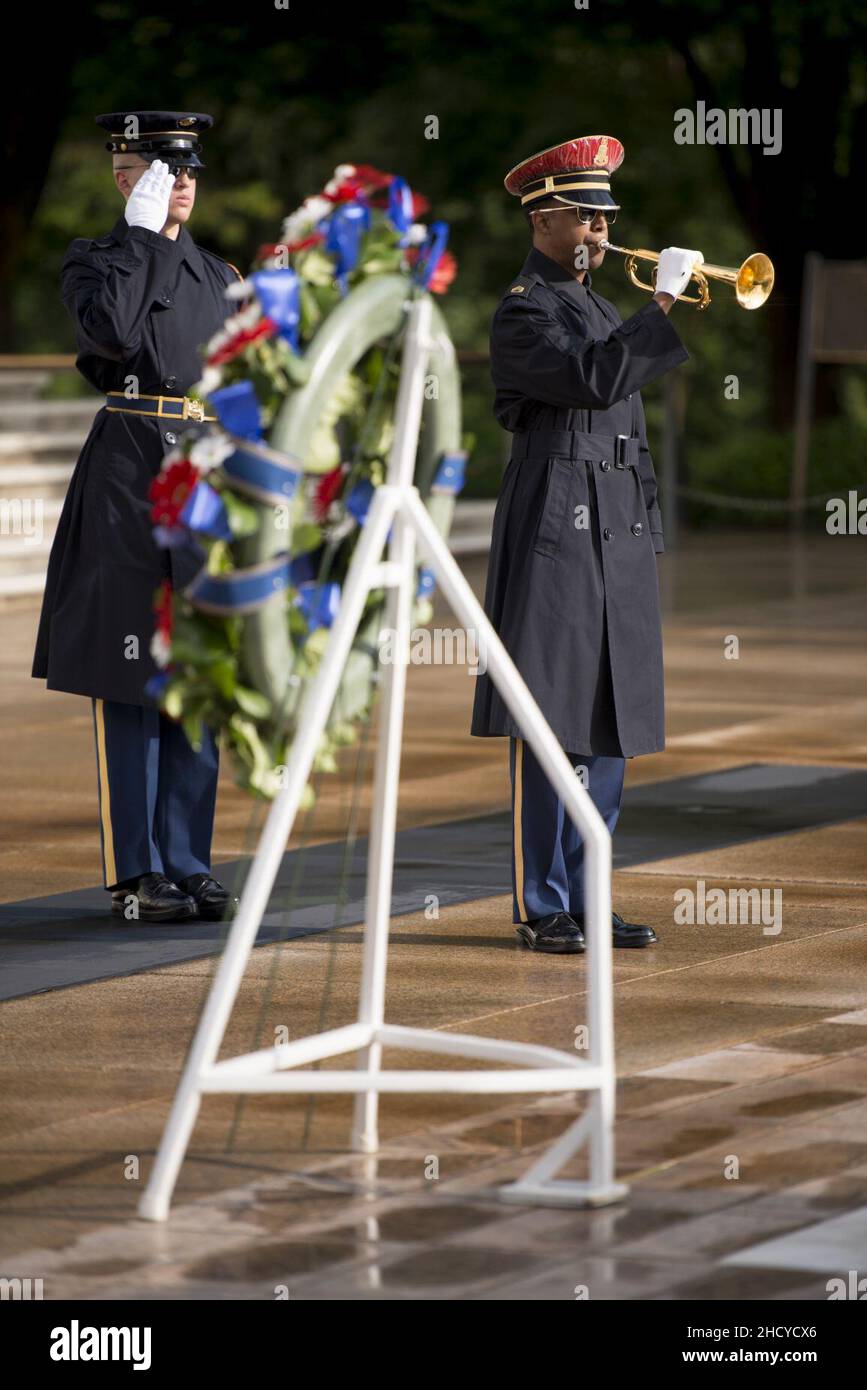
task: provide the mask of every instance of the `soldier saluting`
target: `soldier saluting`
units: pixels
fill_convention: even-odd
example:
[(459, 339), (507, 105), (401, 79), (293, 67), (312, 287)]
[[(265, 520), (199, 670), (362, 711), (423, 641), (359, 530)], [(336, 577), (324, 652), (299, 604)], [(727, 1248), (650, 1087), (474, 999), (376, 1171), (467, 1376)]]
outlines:
[(211, 730), (204, 729), (199, 753), (191, 747), (180, 725), (164, 717), (144, 692), (156, 669), (150, 655), (155, 591), (165, 577), (182, 589), (204, 559), (197, 546), (161, 551), (153, 538), (147, 489), (181, 430), (205, 428), (202, 405), (184, 395), (202, 377), (199, 350), (221, 327), (229, 311), (224, 289), (241, 277), (235, 267), (195, 244), (186, 227), (194, 207), (201, 160), (199, 134), (214, 123), (202, 113), (144, 111), (101, 115), (95, 121), (108, 133), (115, 184), (127, 206), (107, 236), (71, 242), (61, 269), (62, 296), (75, 324), (79, 371), (105, 397), (75, 467), (52, 548), (32, 670), (49, 688), (91, 697), (95, 732), (104, 885), (113, 892), (112, 911), (123, 912), (128, 893), (137, 895), (139, 916), (146, 920), (219, 919), (232, 909), (229, 893), (209, 873), (218, 770), (218, 748)]
[[(626, 758), (664, 748), (662, 641), (655, 554), (663, 550), (661, 516), (639, 389), (689, 357), (667, 314), (701, 254), (673, 247), (661, 252), (654, 297), (626, 322), (592, 287), (592, 275), (604, 261), (602, 242), (619, 209), (611, 194), (610, 175), (623, 162), (623, 146), (610, 136), (573, 139), (525, 160), (506, 175), (505, 188), (520, 199), (533, 235), (533, 247), (495, 312), (491, 333), (491, 368), (495, 389), (494, 415), (514, 437), (495, 512), (484, 608), (575, 769), (584, 768), (587, 789), (612, 834), (619, 816)], [(510, 737), (513, 910), (519, 936), (530, 949), (554, 953), (583, 952), (583, 843), (489, 676), (481, 675), (476, 685), (471, 734)], [(613, 944), (643, 948), (658, 940), (651, 927), (627, 923), (613, 914)]]

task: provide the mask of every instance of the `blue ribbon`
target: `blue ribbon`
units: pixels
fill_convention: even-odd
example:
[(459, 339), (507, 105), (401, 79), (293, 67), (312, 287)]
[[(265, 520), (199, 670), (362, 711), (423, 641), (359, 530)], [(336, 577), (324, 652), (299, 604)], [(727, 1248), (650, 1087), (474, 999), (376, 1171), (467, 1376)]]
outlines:
[(346, 294), (348, 290), (347, 278), (358, 262), (362, 235), (368, 230), (370, 223), (370, 209), (358, 200), (353, 200), (336, 207), (335, 211), (320, 223), (318, 229), (326, 233), (325, 251), (336, 257), (335, 278), (342, 294)]
[(190, 530), (230, 541), (232, 535), (224, 502), (218, 493), (207, 482), (199, 481), (191, 493), (179, 514), (179, 521)]
[(254, 612), (261, 608), (273, 597), (289, 588), (289, 557), (284, 553), (262, 564), (221, 575), (211, 575), (203, 571), (183, 590), (193, 606), (206, 612), (224, 616)]
[(444, 220), (431, 223), (428, 236), (420, 249), (419, 256), (413, 271), (413, 277), (423, 288), (427, 288), (447, 245), (449, 234), (449, 226)]
[(300, 587), (296, 603), (303, 613), (311, 631), (321, 627), (330, 628), (339, 610), (340, 602), (340, 583), (332, 582), (324, 584), (305, 584)]
[(276, 504), (288, 502), (294, 496), (304, 471), (291, 467), (294, 460), (263, 444), (247, 443), (239, 447), (221, 463), (221, 468), (237, 489), (265, 502)]
[(438, 467), (431, 486), (431, 492), (457, 494), (464, 487), (467, 457), (467, 451), (458, 451), (453, 453), (444, 453)]
[(395, 175), (389, 187), (389, 199), (387, 216), (400, 235), (399, 245), (403, 247), (407, 244), (409, 230), (413, 223), (413, 197), (409, 184), (402, 178)]
[(425, 597), (433, 591), (436, 586), (435, 576), (432, 570), (424, 567), (420, 570), (418, 586), (416, 592), (416, 599)]
[(374, 491), (373, 483), (367, 479), (362, 479), (353, 487), (346, 500), (346, 509), (353, 515), (360, 526), (364, 524)]
[[(354, 516), (359, 526), (363, 526), (366, 521), (369, 509), (375, 490), (373, 483), (368, 479), (361, 479), (352, 489), (348, 495), (346, 501), (347, 510)], [(386, 537), (386, 543), (390, 542), (394, 528), (392, 524), (388, 530)]]
[(227, 432), (248, 440), (260, 440), (263, 434), (259, 404), (252, 382), (242, 381), (216, 390), (207, 397), (216, 411), (220, 423)]
[(300, 311), (300, 281), (296, 272), (289, 267), (255, 272), (249, 278), (253, 284), (263, 313), (277, 324), (279, 335), (284, 338), (296, 353), (299, 349)]
[(290, 579), (293, 586), (298, 587), (305, 582), (313, 581), (318, 575), (321, 566), (324, 549), (324, 545), (320, 545), (315, 549), (304, 554), (293, 558), (290, 565)]
[(162, 693), (170, 678), (168, 672), (164, 670), (158, 672), (147, 681), (144, 688), (145, 696), (158, 704)]

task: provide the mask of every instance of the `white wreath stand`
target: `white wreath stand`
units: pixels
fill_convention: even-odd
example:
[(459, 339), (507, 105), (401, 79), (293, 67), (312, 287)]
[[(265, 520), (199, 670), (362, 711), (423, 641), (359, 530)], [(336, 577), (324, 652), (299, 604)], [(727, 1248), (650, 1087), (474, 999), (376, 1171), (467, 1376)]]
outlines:
[[(429, 351), (430, 299), (423, 295), (410, 305), (397, 405), (396, 432), (385, 485), (377, 487), (349, 569), (340, 607), (318, 671), (305, 696), (284, 785), (271, 807), (185, 1067), (139, 1213), (144, 1219), (166, 1221), (172, 1194), (205, 1093), (356, 1093), (352, 1148), (371, 1154), (378, 1149), (378, 1100), (380, 1093), (590, 1093), (585, 1111), (517, 1182), (499, 1189), (504, 1200), (562, 1206), (604, 1205), (622, 1200), (629, 1188), (614, 1180), (613, 1126), (615, 1077), (612, 1005), (611, 836), (422, 502), (413, 481)], [(455, 614), (474, 632), (495, 684), (584, 839), (586, 854), (586, 955), (589, 990), (589, 1046), (587, 1058), (542, 1046), (386, 1024), (383, 1016), (406, 674), (416, 576), (415, 541)], [(222, 1061), (217, 1056), (295, 819), (299, 802), (370, 589), (388, 588), (385, 625), (394, 632), (399, 661), (383, 666), (369, 854), (359, 1015), (357, 1023)], [(382, 1047), (471, 1058), (506, 1066), (472, 1071), (382, 1070)], [(554, 1176), (586, 1140), (589, 1144), (589, 1180), (558, 1180)], [(309, 1064), (356, 1050), (360, 1053), (356, 1070), (308, 1070)], [(381, 559), (392, 524), (387, 560)]]

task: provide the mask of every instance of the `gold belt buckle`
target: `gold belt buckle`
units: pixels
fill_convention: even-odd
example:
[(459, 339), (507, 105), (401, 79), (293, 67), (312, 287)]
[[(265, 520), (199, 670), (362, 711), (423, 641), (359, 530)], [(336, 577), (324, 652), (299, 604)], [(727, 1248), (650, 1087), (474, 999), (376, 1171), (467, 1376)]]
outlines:
[(182, 419), (189, 419), (195, 422), (202, 422), (204, 419), (204, 406), (203, 402), (183, 396)]

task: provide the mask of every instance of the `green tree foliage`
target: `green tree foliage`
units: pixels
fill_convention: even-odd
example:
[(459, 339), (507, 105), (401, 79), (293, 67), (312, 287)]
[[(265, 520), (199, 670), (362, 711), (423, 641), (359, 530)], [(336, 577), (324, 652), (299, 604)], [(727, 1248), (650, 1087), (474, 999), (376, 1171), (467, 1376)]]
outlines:
[[(111, 0), (66, 19), (67, 85), (48, 172), (6, 281), (8, 346), (21, 351), (72, 350), (72, 331), (57, 298), (57, 267), (70, 237), (106, 231), (122, 209), (92, 115), (134, 102), (211, 111), (218, 122), (208, 141), (193, 229), (199, 240), (244, 267), (285, 212), (323, 184), (339, 161), (371, 162), (404, 175), (449, 222), (460, 270), (445, 308), (459, 348), (484, 353), (491, 312), (527, 253), (528, 228), (501, 180), (518, 159), (574, 134), (607, 131), (623, 140), (627, 156), (614, 185), (623, 204), (615, 239), (626, 246), (699, 246), (708, 260), (735, 266), (754, 249), (768, 252), (778, 269), (777, 289), (769, 306), (753, 315), (737, 309), (722, 286), (706, 314), (678, 306), (675, 319), (689, 350), (687, 431), (690, 468), (737, 430), (785, 428), (791, 425), (803, 255), (810, 248), (832, 258), (861, 257), (864, 240), (854, 156), (867, 134), (867, 21), (864, 10), (837, 0), (660, 0), (652, 5), (612, 0), (578, 9), (561, 0), (433, 0), (409, 6), (388, 0), (374, 10), (342, 11), (339, 22), (317, 7), (260, 8), (223, 15), (201, 0), (145, 14), (129, 0)], [(756, 148), (674, 144), (674, 112), (699, 100), (720, 108), (781, 108), (783, 148), (773, 157)], [(467, 427), (478, 440), (466, 496), (493, 491), (502, 468), (504, 440), (490, 413), (490, 384), (484, 365), (466, 371)], [(627, 316), (644, 301), (612, 255), (594, 283)], [(821, 370), (817, 400), (819, 416), (847, 412), (853, 370)], [(659, 439), (659, 387), (646, 393), (652, 439)], [(733, 372), (741, 385), (738, 403), (724, 400), (724, 378)], [(22, 150), (22, 165), (39, 178), (38, 162)]]

